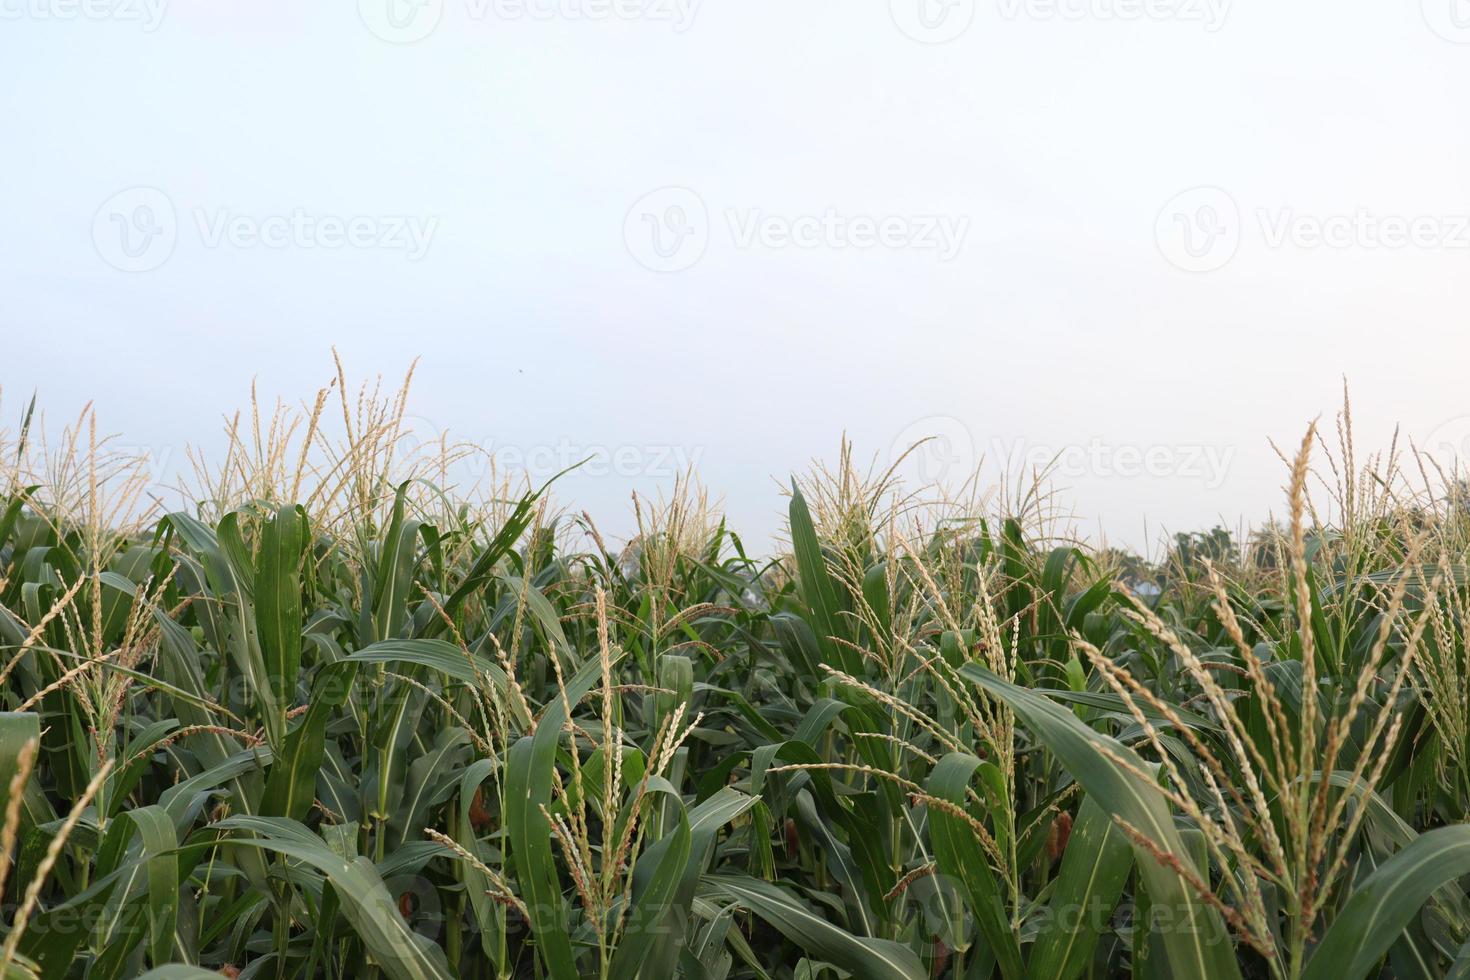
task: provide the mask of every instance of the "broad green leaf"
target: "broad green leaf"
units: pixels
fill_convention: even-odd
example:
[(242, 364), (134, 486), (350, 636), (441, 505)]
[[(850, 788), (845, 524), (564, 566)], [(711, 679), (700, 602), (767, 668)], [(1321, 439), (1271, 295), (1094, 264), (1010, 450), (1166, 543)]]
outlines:
[(839, 646), (832, 637), (838, 636), (838, 599), (807, 504), (799, 488), (793, 485), (789, 513), (790, 530), (802, 595), (812, 616), (812, 625), (824, 663), (841, 666), (850, 674), (859, 670), (853, 652)]
[(257, 631), (266, 675), (271, 681), (279, 710), (284, 712), (293, 700), (301, 660), (303, 614), (301, 588), (301, 566), (308, 543), (309, 530), (304, 510), (298, 506), (283, 506), (264, 525), (256, 561), (254, 589)]
[[(1125, 821), (1162, 852), (1189, 867), (1192, 858), (1180, 837), (1160, 789), (1139, 776), (1146, 766), (1131, 749), (1083, 724), (1076, 716), (1043, 695), (1012, 684), (976, 664), (968, 664), (960, 669), (961, 674), (1010, 706), (1030, 731), (1054, 753), (1072, 776), (1103, 810)], [(1175, 980), (1215, 980), (1240, 976), (1229, 935), (1219, 914), (1196, 896), (1188, 884), (1144, 847), (1135, 845), (1138, 866), (1159, 920), (1167, 925), (1154, 934)]]
[(1357, 980), (1368, 975), (1435, 891), (1454, 879), (1470, 873), (1470, 823), (1430, 830), (1418, 837), (1356, 885), (1307, 964), (1302, 980)]
[(312, 695), (305, 716), (286, 736), (282, 750), (271, 767), (259, 809), (260, 815), (285, 817), (295, 820), (304, 820), (315, 798), (314, 792), (325, 749), (325, 730), (328, 722), (347, 699), (356, 671), (356, 663), (341, 661), (321, 667), (312, 686)]
[(0, 814), (6, 813), (9, 805), (9, 786), (17, 770), (19, 756), (27, 743), (34, 742), (39, 746), (41, 730), (39, 714), (31, 712), (0, 712)]
[(511, 711), (517, 714), (517, 722), (529, 728), (530, 719), (521, 708), (519, 700), (510, 697), (508, 684), (504, 672), (499, 665), (443, 640), (428, 638), (409, 639), (390, 639), (374, 643), (352, 654), (347, 658), (353, 662), (378, 664), (411, 663), (437, 671), (468, 685), (477, 686), (488, 683), (496, 689), (497, 696), (510, 706)]
[(174, 960), (174, 937), (177, 921), (180, 879), (179, 872), (178, 841), (172, 822), (162, 807), (153, 805), (127, 811), (127, 816), (136, 825), (141, 839), (143, 856), (146, 861), (148, 884), (148, 921), (150, 940), (150, 956), (156, 965)]
[(1133, 868), (1133, 854), (1129, 841), (1091, 797), (1086, 797), (1080, 806), (1054, 886), (1044, 911), (1046, 918), (1031, 953), (1028, 964), (1030, 977), (1072, 980), (1088, 966), (1101, 931), (1106, 927)]
[(534, 736), (523, 736), (510, 748), (505, 785), (507, 831), (516, 877), (529, 912), (532, 937), (538, 955), (553, 980), (573, 980), (578, 977), (568, 931), (567, 912), (559, 883), (551, 841), (551, 827), (543, 809), (550, 806), (554, 768), (561, 725), (560, 716), (553, 722), (543, 719)]
[(328, 878), (343, 912), (377, 964), (394, 980), (452, 980), (441, 950), (409, 929), (373, 864), (363, 856), (349, 861), (333, 852), (322, 839), (297, 822), (279, 818), (242, 816), (230, 817), (214, 825), (218, 829), (243, 831), (257, 836), (233, 837), (232, 844), (263, 848), (309, 864)]
[(611, 965), (611, 980), (637, 980), (644, 964), (666, 923), (691, 852), (690, 820), (680, 804), (677, 809), (677, 821), (672, 834), (660, 839), (669, 841), (667, 848), (652, 858), (646, 856), (639, 862), (649, 861), (652, 870), (635, 891), (631, 907), (627, 911), (626, 927)]
[(856, 937), (823, 918), (782, 888), (745, 875), (713, 874), (702, 878), (703, 891), (737, 904), (755, 914), (810, 956), (822, 959), (851, 973), (860, 980), (926, 980), (927, 974), (919, 959), (908, 948), (891, 941)]
[[(970, 901), (970, 910), (1006, 978), (1019, 978), (1024, 973), (1018, 939), (1012, 931), (1005, 899), (985, 851), (970, 824), (957, 814), (934, 805), (929, 811), (930, 838), (939, 870), (962, 883)], [(980, 759), (970, 754), (952, 752), (941, 758), (929, 776), (926, 789), (933, 796), (965, 809), (967, 801), (966, 790), (974, 773), (982, 764)]]

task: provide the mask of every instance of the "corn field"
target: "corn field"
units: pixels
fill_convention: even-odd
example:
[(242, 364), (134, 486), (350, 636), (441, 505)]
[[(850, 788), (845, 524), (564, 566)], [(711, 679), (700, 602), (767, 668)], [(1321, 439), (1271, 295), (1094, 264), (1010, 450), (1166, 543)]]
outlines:
[(1282, 450), (1282, 517), (1239, 543), (1195, 535), (1151, 563), (1067, 539), (1044, 489), (946, 495), (855, 464), (851, 450), (787, 484), (788, 536), (772, 558), (753, 553), (691, 480), (636, 506), (637, 535), (616, 546), (548, 486), (450, 486), (445, 476), (474, 446), (404, 446), (406, 389), (350, 388), (341, 375), (302, 407), (251, 408), (228, 421), (228, 456), (196, 465), (177, 507), (164, 505), (142, 461), (112, 449), (90, 410), (51, 440), (29, 406), (0, 439), (5, 484), (0, 502), (0, 886), (3, 977), (600, 978), (1263, 978), (1470, 977), (1470, 666), (1466, 643), (1470, 517), (1458, 482), (1404, 445), (1358, 460), (1348, 410)]

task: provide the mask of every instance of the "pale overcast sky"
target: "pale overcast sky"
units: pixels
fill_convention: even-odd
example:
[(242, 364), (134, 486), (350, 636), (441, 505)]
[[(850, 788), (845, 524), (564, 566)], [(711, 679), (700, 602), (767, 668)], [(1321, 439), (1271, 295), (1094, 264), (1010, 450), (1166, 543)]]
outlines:
[(397, 375), (419, 354), (414, 415), (543, 466), (583, 451), (609, 451), (609, 465), (567, 481), (560, 496), (625, 529), (629, 491), (655, 492), (688, 459), (754, 538), (776, 529), (784, 506), (773, 481), (835, 452), (845, 431), (864, 460), (926, 433), (945, 437), (917, 468), (946, 476), (972, 459), (1068, 452), (1061, 481), (1086, 527), (1138, 546), (1149, 533), (1261, 519), (1279, 503), (1283, 473), (1266, 440), (1296, 440), (1309, 418), (1334, 411), (1346, 375), (1365, 450), (1385, 443), (1395, 421), (1414, 437), (1449, 447), (1470, 437), (1465, 369), (1470, 348), (1470, 3), (1223, 0), (0, 0), (0, 328), (7, 423), (34, 389), (55, 424), (94, 398), (105, 427), (164, 454), (188, 443), (217, 448), (220, 416), (244, 403), (252, 377), (264, 393), (302, 399), (330, 376), (333, 344), (356, 375)]

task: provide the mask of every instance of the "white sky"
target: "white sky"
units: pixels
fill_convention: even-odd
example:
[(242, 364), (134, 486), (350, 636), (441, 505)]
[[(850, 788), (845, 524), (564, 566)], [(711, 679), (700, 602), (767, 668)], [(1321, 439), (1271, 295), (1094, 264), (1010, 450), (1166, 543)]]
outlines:
[(253, 376), (264, 393), (304, 398), (329, 376), (334, 343), (356, 375), (396, 375), (421, 354), (413, 412), (433, 425), (550, 463), (570, 453), (625, 448), (614, 470), (569, 478), (559, 495), (625, 531), (628, 493), (669, 486), (673, 460), (693, 459), (738, 526), (757, 540), (778, 526), (784, 506), (773, 481), (835, 452), (845, 430), (862, 458), (887, 458), (896, 442), (936, 431), (950, 442), (921, 465), (1075, 448), (1062, 483), (1087, 527), (1136, 546), (1159, 531), (1259, 520), (1278, 504), (1283, 473), (1266, 440), (1295, 441), (1310, 417), (1335, 410), (1346, 374), (1364, 449), (1385, 445), (1393, 424), (1435, 445), (1466, 445), (1470, 236), (1470, 3), (1172, 0), (628, 0), (251, 0), (0, 0), (0, 380), (9, 424), (34, 388), (55, 424), (95, 398), (105, 426), (176, 460), (184, 443), (218, 447), (220, 416), (244, 403)]

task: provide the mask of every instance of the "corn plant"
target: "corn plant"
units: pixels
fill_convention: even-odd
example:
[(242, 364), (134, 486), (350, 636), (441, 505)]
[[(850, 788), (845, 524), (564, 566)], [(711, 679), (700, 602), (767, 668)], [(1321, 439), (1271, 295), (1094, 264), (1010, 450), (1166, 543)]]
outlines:
[(153, 487), (145, 462), (113, 450), (90, 411), (49, 441), (32, 405), (0, 443), (0, 898), (0, 970), (6, 977), (793, 978), (1365, 977), (1470, 975), (1470, 687), (1465, 635), (1469, 520), (1458, 479), (1399, 449), (1359, 462), (1345, 406), (1334, 447), (1312, 428), (1285, 460), (1287, 516), (1237, 546), (1226, 532), (1184, 537), (1159, 561), (1072, 541), (1043, 486), (955, 499), (858, 466), (845, 443), (835, 466), (796, 476), (786, 496), (787, 538), (771, 557), (754, 555), (690, 477), (659, 501), (636, 499), (631, 540), (611, 542), (591, 516), (560, 508), (550, 487), (454, 476), (478, 446), (413, 442), (404, 420), (410, 385), (350, 389), (342, 369), (301, 408), (252, 406), (227, 422), (228, 452), (168, 500)]

